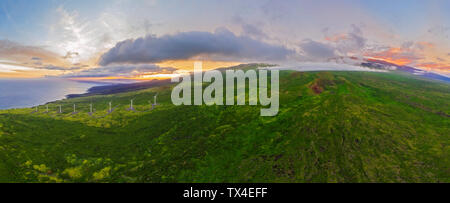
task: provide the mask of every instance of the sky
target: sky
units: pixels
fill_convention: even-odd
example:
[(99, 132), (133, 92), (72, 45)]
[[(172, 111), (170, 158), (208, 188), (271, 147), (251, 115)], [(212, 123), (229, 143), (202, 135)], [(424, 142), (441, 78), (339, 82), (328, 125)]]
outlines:
[(382, 60), (400, 65), (407, 65), (450, 76), (450, 1), (446, 0), (285, 0), (162, 0), (0, 0), (0, 78), (29, 78), (49, 76), (87, 78), (150, 78), (176, 74), (188, 70), (194, 60), (202, 60), (208, 69), (245, 63), (258, 62), (294, 65), (298, 63), (313, 62), (354, 63), (344, 59), (350, 58), (359, 60), (372, 59)]

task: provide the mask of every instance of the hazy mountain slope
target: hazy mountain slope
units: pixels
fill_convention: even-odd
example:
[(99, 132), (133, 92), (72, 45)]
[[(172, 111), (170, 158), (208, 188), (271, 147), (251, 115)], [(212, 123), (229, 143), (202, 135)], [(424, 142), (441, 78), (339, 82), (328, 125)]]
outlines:
[[(50, 115), (42, 113), (31, 114), (32, 109), (0, 111), (0, 182), (44, 181), (71, 182), (450, 182), (450, 117), (450, 88), (449, 84), (427, 81), (392, 73), (337, 72), (306, 73), (283, 71), (281, 75), (280, 92), (280, 114), (275, 117), (259, 117), (260, 106), (173, 106), (170, 100), (170, 87), (166, 86), (126, 93), (70, 99), (50, 104), (53, 111)], [(97, 110), (93, 116), (101, 117), (107, 114), (108, 101), (118, 106), (113, 113), (103, 118), (94, 118), (87, 114), (91, 101)], [(149, 111), (148, 101), (157, 93), (160, 104), (155, 110)], [(130, 98), (135, 98), (136, 109), (143, 112), (126, 111)], [(64, 115), (55, 114), (58, 104), (64, 104)], [(78, 106), (80, 113), (74, 115), (70, 113), (74, 101)]]
[(403, 66), (395, 64), (380, 60), (372, 59), (367, 59), (366, 62), (362, 63), (361, 62), (361, 66), (373, 68), (378, 69), (393, 70), (397, 70), (397, 71), (411, 74), (416, 75), (420, 77), (425, 78), (436, 80), (444, 81), (445, 82), (450, 83), (450, 77), (446, 76), (432, 72), (423, 70), (409, 66), (407, 66), (403, 65)]

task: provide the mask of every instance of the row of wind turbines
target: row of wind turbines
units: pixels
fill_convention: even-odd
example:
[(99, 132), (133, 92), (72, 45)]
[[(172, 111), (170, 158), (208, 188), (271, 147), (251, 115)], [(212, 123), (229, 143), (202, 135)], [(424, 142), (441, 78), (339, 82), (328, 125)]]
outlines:
[[(155, 94), (153, 104), (150, 100), (149, 102), (151, 105), (151, 110), (155, 109), (158, 104), (157, 103), (157, 94), (156, 96)], [(132, 111), (136, 111), (134, 108), (133, 103), (135, 99), (136, 98), (134, 98), (130, 100), (130, 107), (128, 110)], [(109, 104), (108, 114), (113, 112), (112, 102), (111, 101), (107, 104)], [(89, 114), (92, 115), (94, 111), (93, 105), (94, 104), (90, 103), (90, 109)], [(58, 113), (62, 114), (63, 113), (62, 109), (62, 105), (58, 105)], [(73, 110), (72, 114), (74, 114), (78, 113), (76, 110), (76, 105), (74, 102), (73, 106)], [(46, 104), (46, 109), (45, 113), (49, 113), (49, 106), (50, 105)], [(34, 112), (31, 113), (34, 113), (39, 112), (39, 106), (36, 106)]]

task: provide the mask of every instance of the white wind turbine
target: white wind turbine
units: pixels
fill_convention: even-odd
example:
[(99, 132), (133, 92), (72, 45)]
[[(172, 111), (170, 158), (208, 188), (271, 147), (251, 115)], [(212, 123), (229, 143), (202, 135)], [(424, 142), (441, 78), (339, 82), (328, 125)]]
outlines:
[(73, 113), (71, 114), (76, 114), (77, 113), (76, 110), (76, 104), (74, 102), (73, 107)]
[(133, 111), (134, 109), (133, 104), (134, 98), (130, 100), (130, 108), (127, 110)]
[(157, 98), (158, 94), (157, 93), (154, 97), (154, 103), (152, 105), (152, 111), (154, 109), (157, 104)]
[(89, 115), (92, 115), (93, 113), (93, 105), (94, 104), (90, 103), (90, 110)]

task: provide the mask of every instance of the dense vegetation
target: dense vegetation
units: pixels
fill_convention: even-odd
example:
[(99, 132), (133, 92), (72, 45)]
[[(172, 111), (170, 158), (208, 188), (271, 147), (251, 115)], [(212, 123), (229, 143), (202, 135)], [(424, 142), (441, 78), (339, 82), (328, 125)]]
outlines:
[[(170, 100), (171, 85), (125, 93), (69, 99), (50, 103), (50, 113), (45, 113), (45, 106), (41, 106), (39, 113), (32, 113), (34, 109), (0, 110), (0, 182), (450, 182), (450, 88), (448, 84), (423, 80), (396, 73), (334, 72), (307, 73), (282, 71), (280, 86), (280, 111), (277, 117), (260, 117), (260, 106), (173, 106)], [(157, 92), (159, 105), (152, 111), (148, 102)], [(127, 111), (129, 101), (133, 97), (137, 112)], [(107, 115), (109, 100), (116, 107), (112, 114)], [(95, 112), (92, 116), (88, 115), (90, 102), (94, 104)], [(73, 103), (77, 104), (79, 113), (72, 114)], [(59, 104), (63, 105), (63, 114), (56, 113)]]

